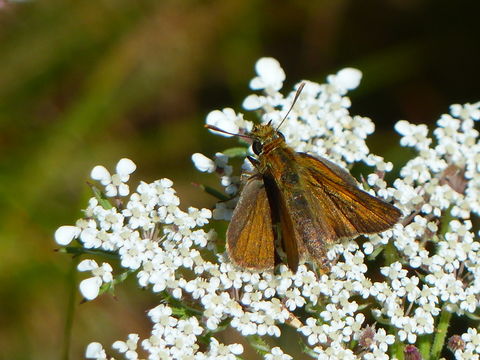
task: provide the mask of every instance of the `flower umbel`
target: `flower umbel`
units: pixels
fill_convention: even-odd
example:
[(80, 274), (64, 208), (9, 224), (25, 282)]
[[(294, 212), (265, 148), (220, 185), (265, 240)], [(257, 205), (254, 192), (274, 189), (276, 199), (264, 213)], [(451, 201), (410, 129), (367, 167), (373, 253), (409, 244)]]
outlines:
[[(151, 334), (143, 339), (134, 331), (112, 345), (120, 359), (150, 358), (234, 359), (243, 352), (243, 344), (221, 344), (221, 330), (232, 329), (243, 336), (265, 359), (292, 359), (293, 348), (280, 345), (285, 327), (292, 326), (304, 344), (302, 357), (325, 359), (390, 359), (403, 352), (408, 357), (437, 359), (447, 344), (447, 329), (452, 314), (462, 318), (478, 312), (480, 293), (480, 249), (474, 217), (480, 215), (480, 144), (475, 124), (480, 118), (480, 103), (451, 106), (449, 114), (442, 115), (432, 132), (426, 125), (415, 125), (403, 120), (396, 124), (400, 145), (413, 148), (416, 154), (399, 171), (399, 177), (389, 186), (384, 175), (393, 170), (393, 164), (368, 150), (365, 139), (374, 132), (374, 123), (368, 118), (350, 114), (350, 100), (345, 94), (359, 85), (361, 73), (354, 69), (345, 69), (328, 77), (325, 85), (307, 81), (303, 92), (281, 128), (288, 144), (296, 150), (322, 156), (346, 168), (361, 163), (371, 168), (363, 189), (397, 206), (404, 214), (403, 220), (388, 231), (367, 237), (361, 242), (349, 241), (333, 245), (327, 254), (332, 261), (331, 271), (324, 275), (308, 264), (301, 264), (295, 274), (282, 264), (273, 271), (258, 273), (235, 268), (223, 251), (222, 235), (204, 228), (212, 219), (228, 220), (231, 216), (241, 179), (240, 173), (230, 165), (230, 158), (254, 153), (249, 149), (231, 149), (212, 158), (196, 153), (191, 159), (200, 171), (216, 174), (228, 201), (219, 202), (214, 210), (182, 207), (171, 180), (163, 179), (150, 183), (141, 182), (132, 193), (127, 181), (137, 166), (129, 159), (121, 159), (113, 175), (103, 166), (96, 166), (90, 175), (103, 186), (89, 202), (84, 217), (73, 226), (62, 226), (55, 233), (55, 241), (69, 253), (106, 255), (101, 264), (88, 258), (81, 261), (77, 269), (91, 274), (79, 284), (84, 299), (93, 300), (128, 276), (136, 276), (139, 286), (157, 294), (162, 301), (147, 313), (152, 325)], [(250, 82), (253, 90), (262, 90), (264, 94), (252, 94), (244, 100), (246, 110), (261, 110), (260, 122), (279, 123), (291, 105), (296, 89), (285, 96), (280, 92), (286, 75), (276, 60), (264, 57), (256, 64), (257, 76)], [(230, 108), (209, 113), (207, 122), (232, 133), (247, 133), (254, 124)], [(449, 346), (457, 359), (480, 358), (480, 338), (474, 327), (463, 330)], [(85, 357), (92, 359), (111, 358), (99, 343), (93, 342), (87, 348)], [(370, 261), (383, 250), (385, 262), (378, 271)], [(112, 256), (119, 260), (116, 269), (108, 261)], [(246, 172), (253, 170), (246, 161), (243, 167)]]

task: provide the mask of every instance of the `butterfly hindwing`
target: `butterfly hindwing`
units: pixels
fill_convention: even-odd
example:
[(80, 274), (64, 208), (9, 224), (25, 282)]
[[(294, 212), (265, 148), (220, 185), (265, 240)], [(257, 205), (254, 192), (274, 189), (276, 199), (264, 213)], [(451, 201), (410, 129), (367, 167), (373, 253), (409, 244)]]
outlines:
[(233, 213), (232, 219), (227, 230), (227, 252), (231, 260), (240, 267), (255, 270), (264, 270), (273, 268), (275, 256), (274, 243), (274, 235), (270, 207), (263, 179), (259, 176), (255, 175), (248, 179), (242, 191), (237, 205)]

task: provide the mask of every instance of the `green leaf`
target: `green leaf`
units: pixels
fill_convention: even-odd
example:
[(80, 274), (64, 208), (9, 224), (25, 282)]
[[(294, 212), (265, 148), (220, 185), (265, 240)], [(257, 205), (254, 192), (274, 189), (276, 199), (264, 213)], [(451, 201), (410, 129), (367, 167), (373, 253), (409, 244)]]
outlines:
[(365, 303), (363, 304), (361, 304), (359, 305), (357, 310), (358, 312), (362, 311), (367, 308), (371, 306), (373, 304)]
[(225, 330), (229, 327), (232, 320), (232, 318), (227, 318), (223, 320), (218, 324), (217, 329), (209, 331), (212, 334), (220, 332)]
[(396, 262), (401, 260), (401, 258), (396, 248), (393, 243), (393, 240), (390, 240), (385, 247), (385, 249), (383, 253), (384, 255), (385, 260), (385, 264), (388, 266)]
[(231, 198), (217, 190), (209, 186), (199, 184), (198, 186), (207, 193), (213, 196), (219, 200), (222, 201), (227, 201), (231, 199)]
[(128, 276), (136, 271), (133, 270), (128, 270), (124, 272), (119, 274), (120, 275), (115, 276), (111, 282), (102, 284), (101, 288), (100, 289), (99, 295), (105, 293), (105, 292), (109, 292), (113, 294), (114, 288), (117, 284), (124, 282), (128, 277)]
[(248, 148), (242, 147), (232, 147), (234, 148), (230, 148), (223, 151), (221, 152), (230, 158), (241, 157), (246, 157), (247, 155)]
[(480, 321), (480, 316), (473, 314), (474, 313), (465, 312), (465, 316), (466, 316), (470, 319), (474, 320), (475, 321)]
[(90, 186), (95, 197), (103, 208), (108, 210), (109, 209), (113, 208), (113, 206), (110, 202), (109, 200), (103, 192), (99, 190), (96, 186), (90, 183), (87, 184)]
[(384, 246), (379, 246), (374, 249), (374, 250), (368, 257), (369, 260), (373, 261), (381, 252), (384, 248)]

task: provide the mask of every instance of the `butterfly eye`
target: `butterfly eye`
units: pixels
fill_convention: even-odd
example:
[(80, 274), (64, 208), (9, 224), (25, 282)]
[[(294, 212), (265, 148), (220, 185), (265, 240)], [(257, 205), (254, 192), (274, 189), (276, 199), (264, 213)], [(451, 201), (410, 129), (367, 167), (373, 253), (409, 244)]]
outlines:
[(253, 152), (257, 155), (261, 155), (259, 154), (261, 153), (263, 148), (263, 144), (258, 140), (254, 140), (253, 144), (252, 145)]
[(285, 136), (283, 134), (283, 132), (282, 134), (279, 130), (277, 133), (280, 138), (282, 138), (282, 140), (285, 140)]

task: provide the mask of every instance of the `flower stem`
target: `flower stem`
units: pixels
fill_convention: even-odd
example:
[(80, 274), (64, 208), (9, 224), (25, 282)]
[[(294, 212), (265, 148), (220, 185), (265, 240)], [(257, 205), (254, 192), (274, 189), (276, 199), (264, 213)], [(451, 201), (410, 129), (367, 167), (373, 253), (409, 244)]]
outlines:
[(257, 352), (258, 353), (263, 356), (269, 353), (271, 350), (270, 346), (258, 335), (251, 335), (246, 337), (246, 338), (249, 343)]
[(402, 360), (404, 359), (404, 344), (397, 340), (390, 348), (390, 353), (394, 359), (395, 358)]
[(105, 258), (114, 260), (118, 260), (119, 258), (119, 254), (112, 251), (108, 251), (99, 249), (87, 249), (83, 247), (77, 246), (67, 246), (58, 250), (60, 251), (58, 252), (64, 253), (71, 254), (75, 257), (86, 254), (105, 257)]
[(421, 355), (423, 360), (429, 360), (430, 358), (430, 354), (432, 341), (432, 337), (429, 335), (424, 335), (419, 337), (418, 345), (418, 349)]
[(174, 315), (179, 316), (183, 318), (193, 316), (197, 316), (199, 319), (203, 315), (202, 311), (192, 307), (170, 295), (168, 291), (163, 291), (162, 294), (165, 301), (172, 309)]
[(76, 282), (77, 266), (79, 261), (79, 257), (73, 257), (71, 262), (69, 271), (67, 275), (66, 283), (68, 284), (68, 301), (67, 305), (64, 329), (63, 333), (64, 337), (62, 347), (62, 360), (69, 360), (71, 337), (72, 333), (73, 321), (76, 308), (77, 280)]
[(433, 343), (431, 353), (431, 359), (437, 359), (439, 358), (444, 345), (447, 332), (448, 328), (452, 315), (452, 313), (447, 310), (447, 306), (445, 303), (441, 312), (439, 321)]

